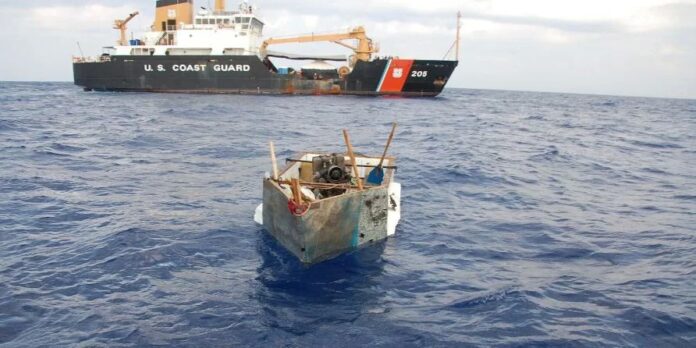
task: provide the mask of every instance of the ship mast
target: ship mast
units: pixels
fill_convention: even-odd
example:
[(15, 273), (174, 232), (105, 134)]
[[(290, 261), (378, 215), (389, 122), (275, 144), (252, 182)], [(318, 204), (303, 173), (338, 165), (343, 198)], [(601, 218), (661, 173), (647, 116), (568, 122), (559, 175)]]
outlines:
[(460, 40), (461, 20), (461, 11), (458, 11), (457, 16), (457, 24), (456, 43), (455, 60), (459, 62), (460, 46)]

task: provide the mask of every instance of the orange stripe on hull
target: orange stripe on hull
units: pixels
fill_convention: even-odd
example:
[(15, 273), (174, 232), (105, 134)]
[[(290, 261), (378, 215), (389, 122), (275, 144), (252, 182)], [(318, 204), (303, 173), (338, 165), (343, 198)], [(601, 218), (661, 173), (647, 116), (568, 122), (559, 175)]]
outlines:
[(401, 92), (409, 76), (410, 71), (413, 64), (414, 60), (403, 60), (393, 59), (388, 67), (379, 92)]

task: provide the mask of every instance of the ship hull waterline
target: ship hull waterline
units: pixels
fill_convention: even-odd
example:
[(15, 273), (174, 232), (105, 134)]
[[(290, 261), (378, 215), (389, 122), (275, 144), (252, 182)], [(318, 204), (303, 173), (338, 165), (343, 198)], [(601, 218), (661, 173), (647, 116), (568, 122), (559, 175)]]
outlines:
[(256, 56), (112, 56), (105, 62), (77, 62), (73, 64), (74, 83), (88, 91), (145, 92), (175, 93), (237, 94), (295, 95), (344, 95), (433, 97), (442, 92), (457, 65), (456, 61), (391, 59), (379, 59), (368, 62), (359, 61), (350, 73), (341, 78), (325, 78), (320, 74), (306, 77), (298, 73), (280, 75)]

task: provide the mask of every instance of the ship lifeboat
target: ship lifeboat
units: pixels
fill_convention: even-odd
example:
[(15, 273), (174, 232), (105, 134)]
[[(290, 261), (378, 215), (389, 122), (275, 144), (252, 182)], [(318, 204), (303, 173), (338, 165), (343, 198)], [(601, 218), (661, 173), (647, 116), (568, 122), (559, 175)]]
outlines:
[(302, 75), (309, 79), (318, 80), (337, 78), (339, 75), (337, 68), (333, 65), (326, 62), (322, 60), (316, 60), (311, 63), (306, 65), (301, 68)]

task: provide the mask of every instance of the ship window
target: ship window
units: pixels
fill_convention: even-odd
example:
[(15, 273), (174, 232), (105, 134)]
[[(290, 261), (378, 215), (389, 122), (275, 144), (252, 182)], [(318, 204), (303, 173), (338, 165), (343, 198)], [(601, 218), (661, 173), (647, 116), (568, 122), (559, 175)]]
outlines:
[(218, 18), (216, 22), (218, 23), (216, 24), (222, 24), (222, 19)]
[(237, 23), (241, 23), (242, 19), (243, 18), (237, 17), (235, 19), (236, 24)]
[(249, 25), (245, 24), (243, 25), (242, 26), (242, 30), (247, 30), (249, 29)]
[(248, 23), (250, 22), (250, 18), (249, 17), (245, 17), (242, 19), (242, 23)]
[(224, 19), (224, 24), (229, 24), (230, 23), (230, 19), (229, 18), (225, 18), (227, 19)]
[(244, 54), (244, 50), (240, 48), (226, 48), (225, 50), (224, 48), (223, 54), (228, 55), (242, 55)]
[(202, 23), (201, 19), (196, 19), (196, 24), (201, 25), (199, 24), (203, 24)]
[(153, 55), (154, 53), (154, 48), (133, 48), (131, 51), (131, 55)]

